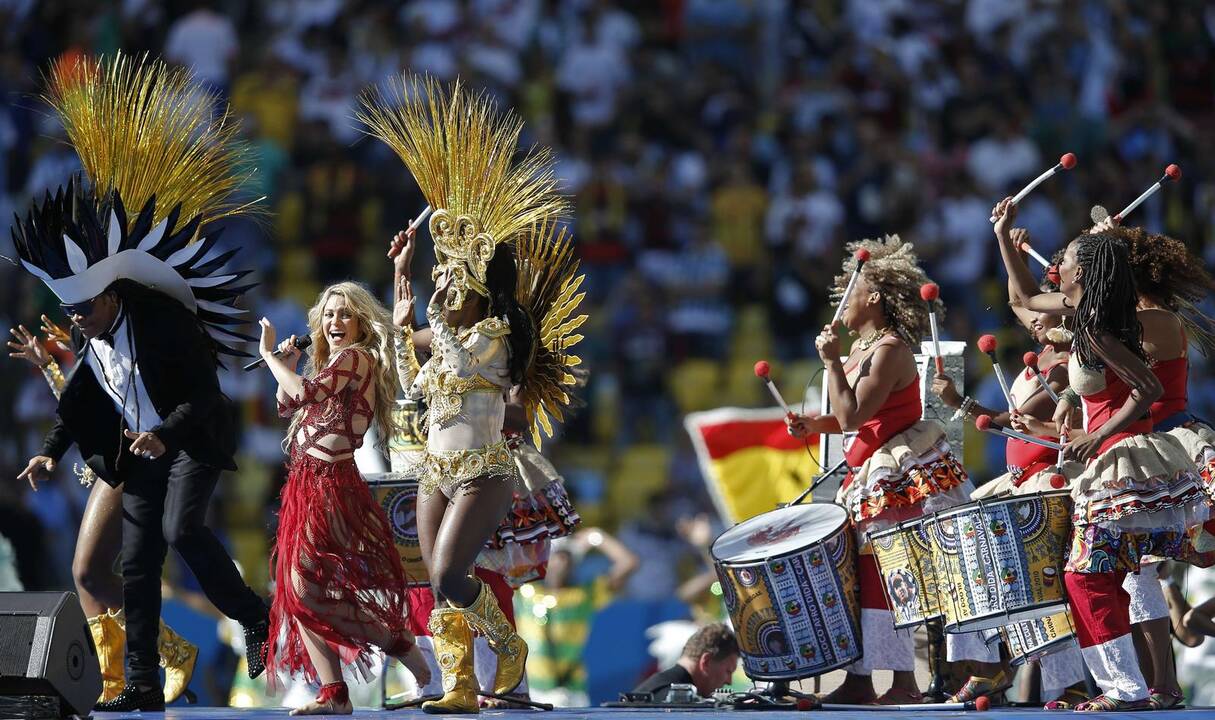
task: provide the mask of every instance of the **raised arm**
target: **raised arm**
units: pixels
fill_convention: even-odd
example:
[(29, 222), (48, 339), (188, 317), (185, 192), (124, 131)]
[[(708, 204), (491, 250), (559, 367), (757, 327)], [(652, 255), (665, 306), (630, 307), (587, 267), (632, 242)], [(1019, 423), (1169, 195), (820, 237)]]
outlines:
[(1005, 198), (993, 209), (993, 214), (997, 219), (994, 228), (1001, 256), (1008, 275), (1008, 291), (1010, 304), (1014, 310), (1020, 309), (1037, 312), (1048, 312), (1054, 314), (1073, 314), (1074, 309), (1067, 305), (1062, 293), (1045, 293), (1040, 290), (1037, 280), (1029, 268), (1014, 236), (1013, 225), (1017, 211), (1017, 206), (1011, 203), (1011, 198)]

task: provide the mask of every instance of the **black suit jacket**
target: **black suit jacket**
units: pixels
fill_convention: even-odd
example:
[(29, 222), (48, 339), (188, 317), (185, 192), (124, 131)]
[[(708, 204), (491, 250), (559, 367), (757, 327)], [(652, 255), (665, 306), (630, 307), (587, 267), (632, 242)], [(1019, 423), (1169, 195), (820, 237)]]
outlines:
[[(163, 422), (151, 430), (171, 452), (183, 451), (198, 462), (229, 470), (237, 469), (233, 459), (236, 443), (233, 403), (221, 392), (217, 375), (217, 362), (212, 343), (196, 316), (176, 300), (164, 294), (126, 281), (117, 286), (132, 335), (136, 361), (149, 398)], [(129, 451), (130, 440), (123, 437), (124, 421), (113, 399), (104, 390), (86, 359), (88, 343), (77, 329), (72, 328), (73, 349), (79, 358), (59, 400), (56, 423), (46, 437), (41, 453), (58, 461), (74, 442), (91, 469), (112, 487), (122, 483), (121, 470), (137, 460)]]

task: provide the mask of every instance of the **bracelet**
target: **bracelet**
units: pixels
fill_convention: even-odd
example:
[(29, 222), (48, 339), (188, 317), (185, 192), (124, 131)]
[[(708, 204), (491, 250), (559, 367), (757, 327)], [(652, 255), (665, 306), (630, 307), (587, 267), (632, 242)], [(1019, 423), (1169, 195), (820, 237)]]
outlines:
[(1075, 391), (1069, 387), (1060, 394), (1060, 399), (1065, 400), (1074, 408), (1078, 408), (1082, 406), (1081, 396)]
[(965, 396), (959, 409), (963, 417), (968, 417), (971, 415), (976, 402), (971, 396)]
[(66, 383), (64, 376), (57, 362), (52, 359), (44, 366), (40, 368), (44, 376), (57, 398), (65, 387)]

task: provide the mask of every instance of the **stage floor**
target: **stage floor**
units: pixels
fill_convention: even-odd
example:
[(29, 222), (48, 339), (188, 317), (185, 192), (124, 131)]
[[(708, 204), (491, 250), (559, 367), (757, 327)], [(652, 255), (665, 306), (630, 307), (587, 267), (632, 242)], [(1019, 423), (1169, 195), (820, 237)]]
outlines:
[[(673, 720), (681, 716), (687, 719), (710, 716), (716, 718), (770, 718), (774, 720), (793, 720), (806, 717), (806, 713), (769, 711), (695, 710), (674, 710), (582, 708), (563, 708), (550, 712), (482, 710), (481, 717), (545, 717), (551, 720), (571, 720), (585, 718), (608, 720), (613, 716), (635, 720), (654, 718)], [(287, 718), (287, 709), (251, 709), (195, 707), (174, 708), (167, 709), (163, 716), (166, 720), (261, 720), (272, 718)], [(874, 720), (896, 714), (909, 718), (928, 719), (979, 715), (975, 712), (919, 710), (912, 712), (875, 714), (877, 711), (814, 711), (815, 715), (829, 714), (832, 720)], [(999, 720), (1027, 720), (1066, 716), (1062, 714), (1023, 708), (1000, 708), (989, 711), (987, 715), (997, 715)], [(359, 709), (351, 717), (364, 719), (409, 716), (430, 717), (415, 709), (392, 711)], [(1168, 712), (1169, 720), (1215, 720), (1215, 707)], [(155, 713), (94, 713), (92, 717), (98, 720), (134, 720), (162, 717)], [(1138, 712), (1118, 714), (1119, 718), (1161, 718), (1159, 713)]]

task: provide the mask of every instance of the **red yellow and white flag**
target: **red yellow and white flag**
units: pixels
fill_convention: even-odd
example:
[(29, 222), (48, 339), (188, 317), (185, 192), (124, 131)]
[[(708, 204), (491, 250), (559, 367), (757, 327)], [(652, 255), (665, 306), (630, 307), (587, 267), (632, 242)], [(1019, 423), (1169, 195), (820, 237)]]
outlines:
[(724, 522), (733, 524), (774, 509), (781, 503), (789, 502), (803, 492), (821, 471), (818, 462), (818, 435), (803, 439), (790, 436), (787, 431), (782, 408), (758, 409), (722, 408), (687, 415), (684, 422), (696, 451), (699, 464), (710, 494)]

